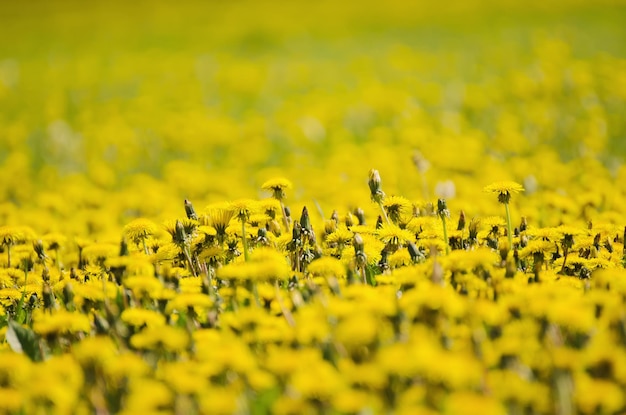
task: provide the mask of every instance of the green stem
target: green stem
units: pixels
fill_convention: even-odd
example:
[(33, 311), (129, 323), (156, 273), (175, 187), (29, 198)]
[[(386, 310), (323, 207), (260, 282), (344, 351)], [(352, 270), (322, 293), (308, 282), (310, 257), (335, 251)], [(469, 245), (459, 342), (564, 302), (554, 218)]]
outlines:
[(442, 215), (440, 216), (442, 221), (444, 240), (446, 249), (446, 254), (449, 254), (449, 241), (447, 231), (446, 223), (446, 219), (445, 215)]
[(246, 233), (245, 220), (241, 220), (242, 230), (242, 240), (244, 252), (244, 257), (246, 262), (247, 262), (249, 258), (248, 249), (247, 238)]
[(60, 274), (61, 272), (61, 267), (60, 258), (59, 249), (55, 250), (55, 256), (57, 268)]
[(7, 244), (7, 268), (11, 268), (11, 243)]
[(560, 274), (564, 274), (565, 272), (566, 263), (569, 251), (569, 246), (565, 245), (564, 247), (563, 245), (563, 262), (562, 267), (560, 271)]
[(289, 232), (289, 222), (287, 218), (285, 207), (282, 201), (283, 200), (279, 200), (281, 208), (281, 210), (283, 221), (283, 225), (284, 225), (287, 232)]
[(191, 271), (195, 278), (197, 275), (189, 250), (188, 246), (184, 245), (183, 247), (183, 251), (187, 260)]
[(378, 204), (382, 213), (382, 215), (385, 220), (387, 224), (391, 224), (391, 223), (383, 206), (382, 201), (378, 201)]
[(504, 203), (505, 207), (507, 226), (507, 233), (509, 244), (509, 248), (512, 252), (513, 248), (513, 239), (511, 221), (509, 208), (508, 203)]
[(146, 238), (145, 236), (141, 238), (142, 240), (143, 247), (145, 255), (149, 255), (149, 254), (146, 242)]

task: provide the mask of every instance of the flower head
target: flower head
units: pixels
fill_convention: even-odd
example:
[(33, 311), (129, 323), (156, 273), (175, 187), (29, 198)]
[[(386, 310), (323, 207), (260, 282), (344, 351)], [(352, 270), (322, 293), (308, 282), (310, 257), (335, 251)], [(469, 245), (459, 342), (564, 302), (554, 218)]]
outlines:
[(512, 181), (498, 181), (500, 182), (495, 182), (485, 187), (484, 190), (485, 192), (498, 194), (498, 200), (500, 203), (507, 204), (510, 200), (511, 194), (515, 193), (519, 193), (525, 191), (524, 187), (520, 184)]
[(281, 177), (277, 177), (268, 180), (262, 184), (261, 188), (264, 190), (272, 191), (273, 197), (277, 200), (283, 200), (285, 197), (285, 190), (293, 187), (292, 183), (288, 179)]
[(157, 230), (157, 226), (153, 222), (148, 219), (144, 218), (138, 218), (128, 223), (124, 228), (124, 234), (130, 239), (137, 243), (149, 236), (153, 235)]

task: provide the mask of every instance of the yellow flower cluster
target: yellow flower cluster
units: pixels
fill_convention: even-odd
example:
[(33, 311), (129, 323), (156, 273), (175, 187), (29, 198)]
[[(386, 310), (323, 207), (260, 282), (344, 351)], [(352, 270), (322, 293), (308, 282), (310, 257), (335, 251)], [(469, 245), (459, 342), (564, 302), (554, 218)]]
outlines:
[(485, 0), (431, 4), (425, 0), (347, 3), (157, 2), (148, 10), (139, 3), (112, 1), (111, 6), (90, 8), (75, 0), (52, 0), (36, 12), (15, 1), (0, 18), (9, 41), (0, 41), (0, 313), (0, 414), (239, 414), (617, 414), (626, 411), (626, 146), (626, 79), (624, 5), (609, 0), (583, 6), (577, 0), (531, 1), (505, 7)]

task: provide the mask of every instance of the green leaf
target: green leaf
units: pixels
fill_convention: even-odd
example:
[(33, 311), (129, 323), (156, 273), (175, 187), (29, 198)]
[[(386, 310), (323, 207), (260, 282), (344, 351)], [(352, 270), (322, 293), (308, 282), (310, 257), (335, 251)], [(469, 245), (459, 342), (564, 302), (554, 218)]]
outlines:
[(6, 334), (6, 339), (11, 348), (14, 352), (26, 354), (32, 361), (39, 361), (44, 360), (39, 346), (39, 340), (37, 335), (31, 330), (22, 326), (15, 321), (11, 320), (9, 322)]
[(377, 284), (375, 278), (375, 271), (374, 267), (368, 265), (365, 269), (367, 285), (368, 284), (372, 286), (376, 286)]

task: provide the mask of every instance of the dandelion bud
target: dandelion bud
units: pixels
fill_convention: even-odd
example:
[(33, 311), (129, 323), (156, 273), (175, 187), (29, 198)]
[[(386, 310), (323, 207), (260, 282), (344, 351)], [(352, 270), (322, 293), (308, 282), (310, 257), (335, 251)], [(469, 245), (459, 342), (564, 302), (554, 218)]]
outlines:
[(184, 201), (184, 205), (186, 213), (188, 219), (196, 220), (199, 218), (198, 217), (191, 202), (189, 200), (185, 199)]
[(337, 227), (337, 223), (333, 220), (327, 220), (326, 222), (325, 220), (324, 232), (327, 236), (328, 235), (336, 231)]
[(339, 216), (337, 211), (335, 210), (334, 209), (331, 215), (331, 220), (332, 220), (337, 224), (335, 225), (339, 225)]
[(299, 240), (301, 236), (301, 232), (302, 228), (300, 224), (301, 223), (295, 222), (293, 227), (292, 234), (292, 239), (295, 240)]
[(352, 214), (348, 212), (346, 215), (345, 220), (346, 227), (350, 228), (351, 227), (354, 225), (354, 222)]
[(383, 223), (383, 219), (381, 215), (379, 215), (377, 219), (376, 225), (376, 229), (378, 230), (382, 228), (384, 221)]
[(274, 219), (269, 222), (268, 222), (267, 226), (268, 230), (274, 234), (276, 236), (280, 236), (282, 232), (281, 229), (279, 222), (276, 220)]
[(472, 219), (469, 224), (469, 240), (472, 241), (476, 241), (478, 233), (480, 221), (479, 220), (473, 219)]
[(603, 246), (609, 253), (613, 253), (613, 247), (611, 242), (609, 238), (606, 238), (606, 239)]
[(522, 249), (528, 245), (528, 237), (524, 234), (520, 236), (520, 244), (519, 244)]
[(42, 292), (43, 296), (44, 308), (46, 310), (52, 310), (55, 306), (55, 300), (53, 292), (49, 284), (45, 283), (43, 287)]
[(440, 217), (448, 217), (450, 216), (450, 212), (447, 208), (447, 204), (445, 200), (446, 199), (438, 199), (437, 208), (437, 215)]
[(355, 233), (353, 239), (353, 243), (354, 249), (356, 254), (362, 253), (364, 250), (364, 242), (362, 237), (359, 233)]
[(120, 243), (120, 251), (119, 256), (128, 256), (129, 254), (129, 252), (128, 245), (125, 238), (122, 238), (121, 242)]
[(359, 222), (359, 225), (365, 225), (365, 214), (362, 208), (359, 207), (354, 210), (354, 214), (357, 218)]
[(37, 303), (38, 299), (38, 297), (36, 293), (33, 293), (29, 298), (29, 305), (31, 309), (35, 307)]
[(33, 269), (34, 263), (33, 259), (31, 255), (30, 255), (23, 257), (21, 260), (21, 266), (23, 271), (29, 271)]
[(177, 219), (175, 226), (174, 239), (174, 243), (181, 245), (185, 243), (186, 239), (186, 232), (185, 232), (183, 224), (178, 220)]
[(291, 211), (289, 207), (287, 206), (284, 207), (285, 215), (288, 219), (289, 221), (291, 217)]
[(302, 212), (300, 220), (300, 224), (302, 229), (309, 231), (312, 229), (309, 215), (308, 210), (306, 206), (304, 206), (302, 210)]
[(418, 262), (425, 257), (424, 256), (423, 254), (413, 242), (409, 242), (407, 246), (407, 249), (410, 255), (413, 262)]
[(378, 171), (372, 168), (369, 173), (368, 185), (370, 189), (372, 201), (373, 200), (377, 202), (381, 202), (384, 196), (384, 192), (382, 190), (382, 181), (380, 175)]
[(72, 284), (68, 282), (63, 288), (63, 293), (64, 301), (66, 308), (71, 304), (73, 303), (74, 296), (74, 292)]
[(257, 232), (257, 240), (267, 240), (267, 230), (264, 228), (259, 228)]
[(601, 234), (597, 233), (594, 238), (593, 245), (596, 249), (600, 249), (600, 246)]
[(36, 240), (33, 244), (33, 248), (39, 260), (39, 261), (43, 261), (47, 258), (44, 250), (44, 246), (42, 241), (40, 240)]
[(527, 230), (528, 225), (527, 223), (527, 219), (525, 216), (521, 218), (521, 222), (519, 228), (519, 232), (523, 232)]
[(508, 254), (510, 250), (510, 247), (507, 240), (501, 240), (499, 244), (498, 250), (499, 250), (500, 257), (503, 262), (506, 261)]
[(466, 225), (466, 217), (464, 211), (461, 211), (460, 214), (458, 223), (457, 228), (458, 231), (464, 230), (464, 229)]

